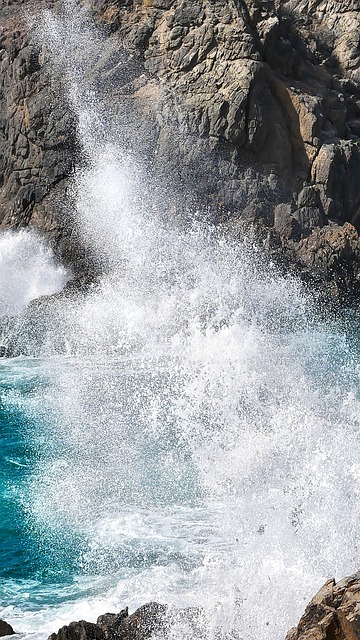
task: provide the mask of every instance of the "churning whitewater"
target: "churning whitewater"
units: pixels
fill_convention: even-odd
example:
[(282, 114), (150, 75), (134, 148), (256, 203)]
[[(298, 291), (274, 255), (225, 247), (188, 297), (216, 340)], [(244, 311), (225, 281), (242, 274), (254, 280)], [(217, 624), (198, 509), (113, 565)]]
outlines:
[(1, 274), (0, 287), (0, 317), (17, 315), (24, 310), (29, 302), (39, 297), (59, 292), (70, 277), (65, 268), (55, 262), (50, 249), (44, 245), (36, 234), (23, 230), (16, 233), (7, 231), (2, 233), (0, 237), (0, 270)]
[[(316, 318), (316, 308), (296, 280), (280, 276), (249, 238), (235, 241), (211, 225), (208, 213), (189, 212), (185, 223), (169, 215), (172, 199), (121, 146), (121, 136), (110, 135), (103, 118), (101, 100), (87, 84), (87, 69), (101, 54), (101, 39), (74, 2), (68, 4), (61, 19), (45, 14), (42, 36), (58, 65), (67, 70), (65, 86), (79, 121), (79, 131), (87, 163), (75, 173), (72, 199), (83, 238), (101, 260), (105, 274), (87, 295), (60, 300), (37, 327), (34, 317), (32, 353), (0, 361), (1, 454), (0, 615), (27, 637), (42, 638), (74, 619), (95, 620), (99, 614), (156, 600), (174, 606), (203, 606), (208, 638), (215, 637), (281, 639), (297, 620), (309, 598), (328, 577), (341, 577), (358, 569), (360, 451), (358, 346), (355, 328), (344, 322), (328, 326)], [(3, 233), (0, 237), (0, 265), (7, 278), (1, 284), (1, 315), (15, 315), (33, 297), (59, 291), (68, 277), (32, 235)], [(192, 637), (186, 628), (173, 629), (174, 638)]]

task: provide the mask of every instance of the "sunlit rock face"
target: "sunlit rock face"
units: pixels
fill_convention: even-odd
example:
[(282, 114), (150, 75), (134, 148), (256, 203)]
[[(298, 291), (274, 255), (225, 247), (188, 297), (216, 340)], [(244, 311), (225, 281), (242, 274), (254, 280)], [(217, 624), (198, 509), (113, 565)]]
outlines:
[[(359, 45), (360, 20), (356, 1), (338, 2), (235, 0), (199, 0), (189, 3), (182, 0), (92, 1), (79, 3), (91, 11), (102, 31), (102, 48), (90, 54), (91, 64), (81, 70), (86, 77), (88, 92), (100, 90), (104, 106), (102, 116), (126, 149), (144, 163), (151, 176), (177, 190), (176, 208), (191, 216), (199, 206), (210, 210), (213, 219), (229, 226), (233, 234), (255, 228), (261, 239), (275, 256), (336, 296), (358, 291), (360, 246), (358, 233), (360, 204), (357, 180), (360, 172)], [(51, 0), (21, 3), (2, 2), (2, 90), (0, 219), (3, 226), (33, 225), (48, 232), (61, 252), (82, 271), (86, 260), (74, 232), (68, 183), (77, 160), (87, 160), (78, 138), (78, 117), (70, 101), (59, 97), (59, 70), (50, 65), (45, 39), (40, 39), (45, 10), (71, 14), (75, 7)]]
[(287, 635), (285, 640), (301, 640), (305, 638), (315, 640), (332, 638), (342, 640), (356, 639), (360, 637), (360, 575), (357, 573), (336, 583), (334, 579), (328, 580), (311, 601), (307, 607), (297, 627), (292, 628)]

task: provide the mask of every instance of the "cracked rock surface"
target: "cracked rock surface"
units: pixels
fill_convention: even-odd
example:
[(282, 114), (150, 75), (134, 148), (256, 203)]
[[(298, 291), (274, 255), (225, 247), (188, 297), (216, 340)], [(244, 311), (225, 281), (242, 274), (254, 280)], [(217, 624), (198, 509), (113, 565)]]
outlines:
[[(83, 0), (104, 32), (102, 58), (93, 70), (93, 84), (99, 83), (114, 115), (122, 115), (129, 150), (143, 158), (149, 170), (165, 183), (172, 183), (184, 210), (199, 205), (210, 209), (216, 222), (224, 223), (237, 234), (251, 227), (276, 258), (335, 297), (359, 294), (360, 285), (360, 190), (358, 186), (360, 173), (360, 10), (358, 0), (335, 1), (315, 0), (144, 0)], [(27, 22), (21, 14), (22, 3), (0, 2), (1, 37), (0, 206), (0, 223), (4, 227), (30, 224), (48, 232), (63, 252), (76, 262), (79, 254), (71, 250), (72, 224), (62, 210), (68, 179), (82, 147), (77, 139), (76, 120), (65, 100), (55, 95), (43, 49), (34, 43)], [(62, 13), (61, 3), (54, 0), (34, 0), (26, 3), (27, 9), (40, 16), (44, 7)], [(125, 50), (130, 57), (126, 65), (120, 63)]]
[(360, 636), (360, 574), (357, 573), (336, 583), (334, 579), (328, 580), (311, 601), (307, 607), (297, 627), (290, 630), (286, 636), (286, 640), (359, 640)]

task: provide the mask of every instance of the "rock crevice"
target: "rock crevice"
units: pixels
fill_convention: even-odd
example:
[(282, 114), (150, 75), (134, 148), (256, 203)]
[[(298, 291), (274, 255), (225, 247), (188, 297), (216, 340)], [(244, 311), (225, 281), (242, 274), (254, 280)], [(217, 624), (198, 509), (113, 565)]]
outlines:
[[(90, 0), (86, 3), (103, 32), (103, 49), (100, 58), (88, 74), (93, 87), (101, 87), (105, 110), (122, 123), (131, 153), (139, 154), (161, 181), (170, 182), (183, 194), (184, 209), (197, 205), (214, 210), (214, 219), (256, 228), (261, 239), (272, 235), (272, 255), (290, 264), (308, 280), (321, 282), (334, 295), (358, 295), (360, 284), (359, 256), (360, 204), (358, 177), (360, 173), (360, 68), (359, 48), (360, 16), (357, 0), (344, 2), (309, 0), (196, 0), (190, 3), (180, 0)], [(3, 31), (0, 46), (1, 67), (0, 100), (0, 226), (32, 225), (47, 232), (64, 254), (74, 255), (73, 220), (63, 212), (68, 180), (81, 154), (76, 118), (65, 98), (55, 94), (45, 48), (35, 43), (24, 15), (10, 1), (1, 3), (1, 24)], [(45, 7), (62, 14), (61, 0), (31, 0), (26, 11), (38, 16)], [(349, 225), (353, 226), (351, 251), (340, 255), (332, 238), (349, 235)], [(322, 269), (325, 258), (323, 243), (326, 235), (330, 262)], [(133, 56), (124, 65), (124, 51)]]

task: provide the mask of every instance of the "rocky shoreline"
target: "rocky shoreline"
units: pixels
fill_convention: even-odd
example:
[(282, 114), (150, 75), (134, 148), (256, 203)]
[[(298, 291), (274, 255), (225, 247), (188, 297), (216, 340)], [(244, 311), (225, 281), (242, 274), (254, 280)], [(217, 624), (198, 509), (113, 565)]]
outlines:
[[(99, 616), (96, 623), (82, 621), (70, 623), (49, 636), (48, 640), (145, 640), (154, 636), (158, 638), (167, 638), (171, 629), (176, 625), (180, 632), (185, 622), (192, 629), (193, 637), (200, 639), (209, 637), (202, 610), (198, 608), (171, 610), (165, 605), (152, 602), (141, 607), (129, 615), (127, 607), (119, 613), (109, 613)], [(360, 640), (360, 572), (336, 582), (332, 579), (328, 580), (309, 603), (297, 626), (288, 631), (285, 640)], [(0, 620), (0, 637), (14, 635), (15, 632), (9, 624)], [(231, 640), (231, 635), (226, 637)]]
[[(168, 185), (174, 208), (188, 218), (198, 207), (211, 212), (211, 220), (236, 238), (251, 232), (259, 244), (288, 272), (296, 273), (327, 299), (347, 302), (360, 299), (360, 56), (359, 49), (360, 15), (357, 1), (307, 0), (192, 0), (92, 0), (78, 3), (85, 6), (101, 30), (101, 52), (87, 72), (88, 89), (101, 91), (104, 112), (111, 113), (109, 136), (116, 137), (120, 122), (124, 147), (142, 162), (157, 184)], [(46, 48), (32, 28), (32, 20), (41, 24), (45, 9), (61, 15), (65, 10), (60, 0), (0, 1), (0, 113), (0, 230), (28, 227), (43, 233), (62, 260), (70, 264), (76, 276), (67, 291), (85, 289), (102, 269), (78, 230), (72, 207), (74, 166), (85, 161), (76, 115), (64, 94)], [(360, 575), (356, 574), (337, 583), (330, 579), (312, 600), (296, 628), (289, 631), (286, 640), (360, 640)], [(165, 635), (169, 619), (166, 607), (152, 602), (129, 616), (128, 611), (101, 616), (96, 623), (74, 622), (49, 637), (53, 640), (141, 640), (155, 633)], [(1, 620), (0, 637), (13, 633), (11, 627)], [(189, 615), (201, 636), (196, 610), (180, 615)]]
[[(172, 191), (173, 206), (188, 217), (198, 206), (210, 211), (214, 223), (223, 225), (233, 235), (255, 232), (258, 241), (286, 270), (294, 272), (332, 299), (357, 299), (360, 288), (360, 196), (358, 185), (360, 170), (360, 70), (359, 49), (360, 16), (356, 0), (342, 2), (306, 0), (194, 0), (191, 5), (183, 0), (93, 0), (79, 3), (78, 23), (86, 22), (83, 4), (101, 30), (101, 55), (94, 52), (90, 66), (85, 69), (87, 89), (101, 94), (105, 124), (113, 140), (121, 129), (122, 145), (145, 165), (149, 174)], [(62, 258), (71, 264), (76, 274), (91, 274), (95, 263), (79, 235), (71, 207), (73, 167), (84, 160), (76, 117), (49, 59), (46, 43), (31, 26), (31, 20), (42, 25), (45, 9), (60, 15), (66, 10), (60, 0), (33, 0), (26, 2), (0, 1), (1, 42), (0, 141), (0, 229), (30, 226), (44, 233)]]

